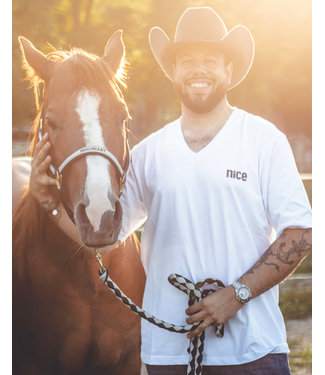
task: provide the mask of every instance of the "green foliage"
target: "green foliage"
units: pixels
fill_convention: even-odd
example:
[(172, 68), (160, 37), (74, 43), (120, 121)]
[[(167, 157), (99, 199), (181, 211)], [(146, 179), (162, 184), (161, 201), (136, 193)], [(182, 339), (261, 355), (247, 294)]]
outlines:
[(222, 16), (229, 30), (238, 24), (244, 24), (250, 29), (254, 37), (256, 49), (255, 60), (250, 73), (242, 84), (230, 92), (230, 103), (262, 116), (276, 123), (278, 127), (289, 135), (302, 134), (310, 136), (311, 132), (311, 1), (301, 0), (208, 0), (204, 1), (184, 0), (165, 1), (160, 0), (13, 0), (12, 6), (13, 10), (13, 126), (18, 127), (30, 123), (35, 114), (34, 100), (23, 75), (21, 64), (21, 56), (17, 38), (20, 34), (31, 40), (34, 45), (44, 53), (48, 53), (50, 48), (47, 42), (58, 48), (67, 49), (74, 45), (101, 56), (109, 36), (117, 29), (123, 29), (129, 67), (128, 89), (125, 94), (133, 119), (133, 133), (140, 139), (179, 115), (179, 106), (172, 85), (159, 68), (151, 52), (148, 41), (148, 35), (150, 28), (157, 25), (163, 28), (172, 40), (177, 21), (186, 7), (191, 6), (207, 5), (212, 7)]
[(311, 274), (312, 272), (312, 253), (310, 253), (303, 261), (298, 267), (295, 271), (295, 274)]
[(285, 320), (294, 319), (303, 319), (308, 318), (312, 316), (312, 291), (303, 291), (289, 290), (280, 294), (280, 301), (279, 305), (285, 319)]

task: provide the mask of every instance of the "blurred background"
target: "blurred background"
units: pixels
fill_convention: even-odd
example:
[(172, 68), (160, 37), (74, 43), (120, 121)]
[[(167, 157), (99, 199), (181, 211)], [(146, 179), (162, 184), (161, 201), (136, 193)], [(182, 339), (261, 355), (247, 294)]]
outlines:
[(50, 44), (57, 48), (68, 49), (72, 47), (79, 47), (101, 56), (108, 39), (115, 30), (123, 29), (128, 63), (128, 86), (125, 95), (133, 119), (132, 123), (133, 143), (137, 142), (179, 115), (179, 105), (170, 81), (163, 74), (151, 53), (148, 42), (148, 33), (151, 27), (160, 25), (173, 40), (176, 23), (186, 7), (204, 5), (211, 6), (219, 13), (229, 30), (238, 24), (243, 24), (249, 28), (255, 40), (256, 54), (252, 69), (243, 83), (230, 92), (229, 99), (231, 104), (261, 116), (275, 123), (279, 129), (286, 133), (293, 149), (299, 171), (303, 173), (311, 173), (311, 127), (312, 117), (311, 94), (311, 19), (312, 7), (311, 0), (212, 0), (200, 1), (178, 0), (12, 0), (13, 17), (12, 21), (13, 83), (13, 155), (25, 153), (29, 129), (36, 112), (32, 90), (24, 79), (21, 54), (17, 37), (23, 35), (45, 54), (51, 51)]

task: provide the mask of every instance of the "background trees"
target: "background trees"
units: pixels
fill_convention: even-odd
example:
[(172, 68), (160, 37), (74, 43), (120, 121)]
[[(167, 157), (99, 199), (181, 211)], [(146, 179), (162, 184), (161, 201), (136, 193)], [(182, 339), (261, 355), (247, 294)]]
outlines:
[(13, 12), (13, 126), (15, 130), (25, 128), (30, 124), (35, 115), (35, 108), (32, 90), (28, 91), (21, 65), (21, 57), (17, 37), (22, 35), (31, 40), (36, 47), (46, 53), (51, 52), (48, 43), (57, 48), (68, 49), (74, 45), (101, 56), (108, 38), (116, 29), (123, 29), (128, 61), (128, 88), (125, 94), (133, 119), (132, 129), (137, 141), (179, 115), (179, 106), (171, 84), (161, 71), (150, 50), (148, 42), (148, 32), (152, 26), (159, 25), (172, 39), (177, 21), (187, 6), (210, 5), (221, 15), (229, 30), (237, 24), (244, 24), (250, 29), (254, 37), (256, 50), (255, 59), (251, 70), (244, 82), (230, 93), (229, 98), (232, 105), (237, 106), (269, 119), (287, 134), (295, 152), (297, 161), (302, 171), (310, 171), (311, 115), (311, 0), (208, 0), (204, 1), (174, 0), (13, 0), (12, 6)]

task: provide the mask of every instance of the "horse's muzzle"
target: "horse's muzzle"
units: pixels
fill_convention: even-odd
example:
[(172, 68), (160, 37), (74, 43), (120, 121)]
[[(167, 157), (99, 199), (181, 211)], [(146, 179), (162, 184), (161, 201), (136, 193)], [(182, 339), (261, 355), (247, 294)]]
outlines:
[(86, 211), (87, 204), (82, 201), (78, 203), (75, 212), (75, 221), (81, 237), (82, 242), (88, 247), (103, 247), (114, 244), (117, 240), (120, 232), (122, 221), (122, 210), (121, 203), (117, 197), (114, 202), (114, 210), (105, 211), (102, 215), (100, 221), (100, 226), (98, 231), (94, 231), (94, 229), (87, 216)]

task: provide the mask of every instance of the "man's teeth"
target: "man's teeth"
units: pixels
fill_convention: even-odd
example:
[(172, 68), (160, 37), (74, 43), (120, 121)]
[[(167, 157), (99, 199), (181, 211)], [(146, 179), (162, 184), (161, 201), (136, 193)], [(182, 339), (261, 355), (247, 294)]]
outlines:
[(195, 83), (191, 83), (190, 86), (190, 87), (195, 88), (204, 88), (208, 87), (208, 83), (204, 82), (193, 82)]

